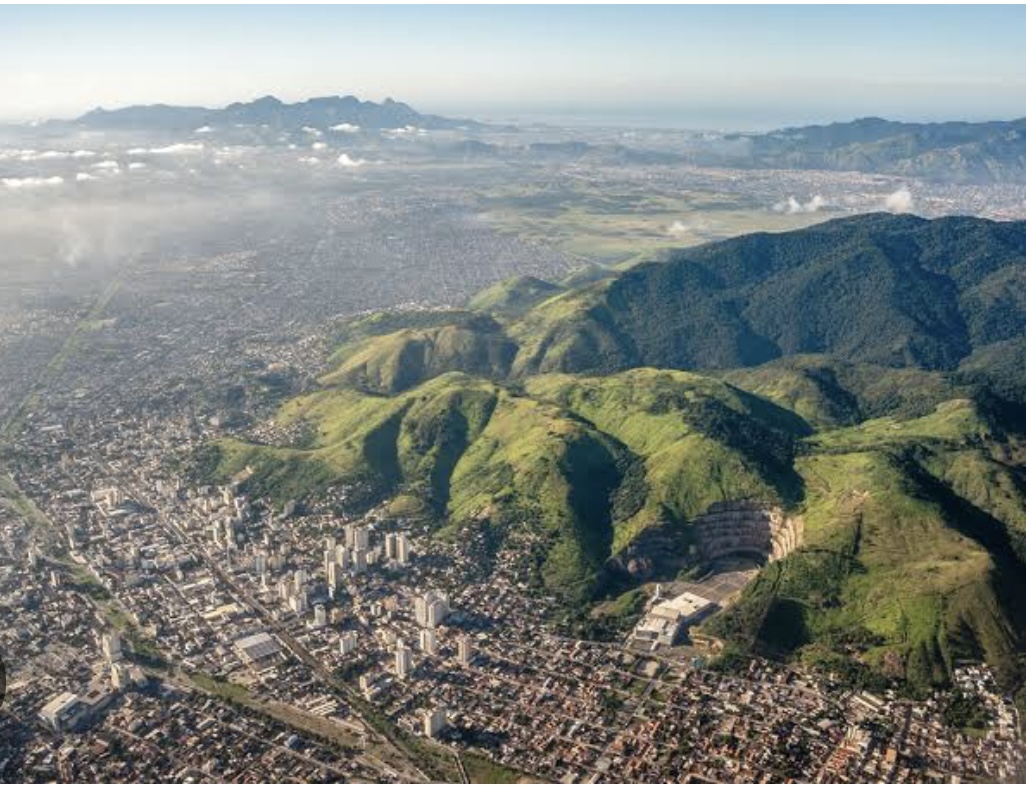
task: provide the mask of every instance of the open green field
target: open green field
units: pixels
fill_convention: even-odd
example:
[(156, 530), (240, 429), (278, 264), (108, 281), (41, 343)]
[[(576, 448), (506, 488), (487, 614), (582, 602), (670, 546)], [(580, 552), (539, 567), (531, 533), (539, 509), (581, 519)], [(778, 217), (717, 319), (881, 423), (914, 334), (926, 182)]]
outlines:
[(484, 216), (495, 228), (522, 238), (552, 245), (581, 260), (607, 266), (622, 267), (658, 256), (664, 250), (710, 242), (754, 231), (781, 231), (801, 228), (822, 220), (822, 215), (776, 213), (732, 196), (699, 190), (678, 194), (660, 194), (648, 186), (631, 187), (623, 184), (608, 188), (583, 182), (572, 189), (542, 185), (528, 187), (519, 185), (490, 191), (484, 194), (488, 208)]

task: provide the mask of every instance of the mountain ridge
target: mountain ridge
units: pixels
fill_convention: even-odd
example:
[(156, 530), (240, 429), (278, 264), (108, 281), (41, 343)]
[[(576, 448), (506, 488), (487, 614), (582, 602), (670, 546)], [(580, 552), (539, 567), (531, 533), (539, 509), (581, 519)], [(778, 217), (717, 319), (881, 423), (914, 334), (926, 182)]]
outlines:
[(874, 172), (961, 183), (1026, 182), (1026, 117), (1010, 120), (973, 122), (969, 121), (905, 122), (868, 117), (846, 122), (790, 127), (756, 135), (732, 134), (724, 138), (727, 142), (744, 144), (738, 152), (722, 154), (703, 153), (699, 159), (731, 163), (744, 167), (837, 170)]
[(641, 365), (687, 369), (742, 368), (795, 354), (826, 353), (857, 362), (954, 370), (960, 362), (991, 344), (1022, 339), (1026, 333), (1026, 223), (952, 217), (930, 220), (906, 215), (870, 214), (833, 220), (798, 231), (752, 234), (671, 253), (665, 260), (641, 263), (613, 278), (543, 303), (509, 331), (522, 347), (514, 369), (523, 374), (539, 372), (605, 372)]
[(352, 95), (321, 96), (290, 103), (269, 95), (246, 102), (234, 102), (222, 108), (161, 104), (135, 105), (112, 109), (96, 108), (71, 121), (50, 121), (94, 128), (151, 130), (160, 131), (183, 131), (202, 127), (231, 124), (268, 125), (276, 129), (295, 130), (307, 126), (327, 127), (344, 124), (375, 130), (402, 128), (411, 125), (426, 129), (485, 129), (486, 125), (470, 119), (452, 119), (438, 115), (420, 113), (407, 104), (387, 98), (381, 103), (361, 100)]
[[(226, 439), (205, 459), (209, 479), (227, 480), (248, 469), (243, 486), (256, 499), (305, 499), (338, 484), (356, 484), (395, 517), (417, 519), (436, 539), (461, 540), (468, 530), (486, 532), (496, 545), (525, 536), (537, 545), (530, 558), (535, 588), (557, 598), (580, 619), (595, 603), (647, 582), (695, 577), (709, 570), (699, 523), (718, 508), (756, 506), (800, 527), (800, 542), (763, 568), (738, 601), (708, 622), (708, 631), (729, 646), (822, 665), (868, 687), (903, 681), (918, 694), (946, 681), (958, 659), (987, 659), (1011, 686), (1021, 681), (1026, 618), (1015, 602), (1026, 595), (1026, 377), (1015, 350), (1026, 343), (1026, 224), (868, 214), (782, 234), (757, 234), (686, 250), (579, 288), (559, 288), (521, 277), (471, 300), (482, 309), (385, 313), (356, 319), (339, 332), (339, 347), (317, 389), (284, 403), (274, 423), (300, 440), (280, 445)], [(935, 292), (955, 305), (960, 321), (936, 310)], [(787, 332), (759, 312), (766, 303), (774, 303)], [(772, 340), (779, 354), (762, 354)], [(1000, 322), (988, 319), (999, 304)]]

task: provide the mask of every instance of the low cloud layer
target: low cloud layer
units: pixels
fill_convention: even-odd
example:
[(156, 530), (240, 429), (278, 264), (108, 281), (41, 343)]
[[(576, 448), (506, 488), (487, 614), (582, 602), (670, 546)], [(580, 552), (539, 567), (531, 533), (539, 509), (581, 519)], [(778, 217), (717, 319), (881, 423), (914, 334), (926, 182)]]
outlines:
[(9, 149), (0, 151), (0, 160), (13, 160), (22, 162), (57, 161), (71, 159), (81, 159), (95, 157), (99, 155), (92, 151), (86, 150), (65, 151), (61, 150), (46, 150), (40, 151), (32, 149)]

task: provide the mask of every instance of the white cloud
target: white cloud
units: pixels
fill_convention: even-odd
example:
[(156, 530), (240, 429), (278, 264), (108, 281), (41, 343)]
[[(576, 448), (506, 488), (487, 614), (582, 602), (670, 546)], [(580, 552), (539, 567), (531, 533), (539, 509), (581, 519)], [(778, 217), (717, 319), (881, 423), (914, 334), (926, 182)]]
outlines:
[(676, 219), (667, 229), (668, 234), (673, 237), (679, 237), (684, 236), (691, 232), (691, 227)]
[(141, 170), (147, 168), (147, 164), (142, 162), (131, 162), (127, 165), (129, 170)]
[(0, 159), (10, 159), (15, 158), (23, 162), (30, 162), (39, 161), (90, 158), (98, 155), (94, 152), (85, 150), (67, 151), (51, 150), (39, 151), (32, 149), (7, 149), (0, 152)]
[(349, 123), (342, 123), (330, 127), (330, 130), (345, 133), (356, 133), (360, 131), (360, 126)]
[(162, 147), (149, 149), (151, 154), (167, 154), (172, 155), (197, 153), (203, 151), (204, 147), (203, 143), (177, 143)]
[(95, 169), (115, 173), (120, 170), (120, 166), (118, 162), (114, 160), (105, 160), (91, 165)]
[(427, 134), (425, 130), (413, 125), (407, 125), (403, 127), (385, 130), (382, 133), (388, 136), (422, 136)]
[(78, 182), (83, 182), (97, 180), (97, 177), (88, 173), (81, 172), (76, 175), (75, 180)]
[(0, 179), (0, 184), (10, 189), (21, 189), (51, 186), (57, 186), (64, 183), (64, 179), (59, 176), (53, 176), (51, 177), (35, 177), (13, 178), (6, 178)]
[(70, 153), (62, 151), (50, 150), (40, 152), (34, 151), (23, 151), (20, 157), (20, 161), (27, 162), (45, 160), (49, 160), (64, 159), (69, 157)]
[(884, 203), (884, 208), (888, 211), (894, 213), (907, 213), (913, 209), (913, 196), (907, 187), (902, 187), (897, 190), (885, 198)]
[(235, 145), (237, 146), (223, 146), (217, 149), (217, 156), (224, 159), (239, 159), (249, 156), (254, 153), (256, 149), (250, 146)]
[(194, 133), (199, 134), (208, 134), (214, 131), (211, 126), (205, 125), (194, 130)]
[(199, 142), (193, 143), (176, 143), (161, 147), (151, 148), (135, 148), (129, 149), (127, 153), (131, 155), (143, 155), (147, 154), (164, 155), (168, 155), (189, 154), (201, 152), (204, 148), (204, 144)]
[(307, 157), (301, 157), (299, 160), (300, 163), (312, 165), (317, 165), (321, 163), (321, 160), (316, 157), (309, 156)]
[(323, 132), (319, 129), (313, 127), (307, 126), (302, 127), (302, 131), (313, 136), (318, 137), (322, 136)]
[(340, 166), (351, 168), (359, 167), (367, 163), (362, 159), (352, 159), (347, 153), (343, 153), (338, 157), (337, 161)]
[(789, 215), (807, 213), (815, 213), (826, 207), (826, 201), (822, 196), (817, 194), (812, 197), (808, 202), (802, 203), (793, 196), (789, 196), (786, 201), (782, 201), (774, 204), (773, 210), (779, 213), (785, 213)]
[(311, 145), (313, 150), (318, 151), (325, 150), (328, 146), (322, 142), (316, 142)]

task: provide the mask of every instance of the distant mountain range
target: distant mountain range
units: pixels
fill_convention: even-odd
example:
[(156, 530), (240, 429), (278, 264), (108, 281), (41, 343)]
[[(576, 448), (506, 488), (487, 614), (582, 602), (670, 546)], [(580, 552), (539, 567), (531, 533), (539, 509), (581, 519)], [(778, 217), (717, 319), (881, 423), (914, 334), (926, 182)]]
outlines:
[(158, 131), (189, 131), (208, 126), (213, 128), (233, 126), (239, 124), (258, 126), (265, 125), (277, 130), (294, 131), (306, 126), (323, 130), (344, 124), (369, 130), (396, 129), (411, 126), (426, 129), (484, 129), (485, 125), (472, 120), (456, 119), (421, 113), (404, 103), (388, 99), (381, 103), (361, 100), (351, 95), (321, 97), (290, 104), (269, 95), (250, 102), (233, 103), (221, 109), (160, 104), (131, 106), (112, 110), (98, 108), (70, 122), (58, 121), (95, 129)]
[[(909, 123), (870, 117), (847, 122), (787, 128), (763, 134), (734, 133), (699, 142), (689, 150), (640, 150), (618, 145), (600, 145), (583, 141), (534, 142), (523, 148), (508, 148), (472, 139), (452, 152), (468, 157), (501, 158), (512, 155), (552, 161), (582, 160), (621, 165), (670, 165), (683, 163), (744, 168), (798, 169), (871, 172), (955, 183), (1026, 183), (1026, 118), (1008, 121)], [(251, 126), (293, 132), (304, 128), (377, 131), (413, 127), (430, 130), (461, 130), (477, 132), (498, 128), (478, 121), (421, 113), (404, 103), (388, 99), (382, 102), (363, 101), (351, 95), (313, 98), (290, 104), (270, 96), (217, 109), (159, 104), (131, 106), (112, 110), (98, 108), (72, 121), (50, 121), (54, 124), (103, 130), (186, 132), (205, 127), (212, 129)]]
[(699, 525), (724, 507), (769, 506), (803, 535), (794, 551), (765, 567), (737, 602), (702, 626), (733, 649), (813, 662), (860, 686), (903, 685), (920, 694), (946, 681), (958, 660), (986, 659), (1012, 688), (1026, 677), (1026, 324), (1026, 224), (874, 214), (837, 220), (789, 233), (750, 235), (691, 249), (580, 285), (524, 277), (484, 290), (462, 310), (378, 313), (347, 324), (318, 388), (284, 404), (275, 420), (300, 438), (278, 446), (227, 439), (205, 449), (199, 474), (222, 481), (245, 471), (247, 492), (279, 502), (311, 496), (338, 483), (361, 485), (369, 503), (386, 500), (392, 516), (421, 522), (440, 538), (478, 547), (480, 572), (488, 573), (498, 546), (515, 541), (534, 546), (523, 568), (530, 587), (561, 599), (588, 635), (611, 611), (636, 612), (640, 582), (700, 577), (710, 569), (709, 532)]
[(664, 150), (640, 149), (617, 144), (588, 142), (584, 140), (536, 141), (519, 148), (505, 148), (478, 142), (465, 155), (497, 157), (516, 155), (538, 161), (573, 162), (628, 166), (695, 164), (703, 166), (726, 166), (747, 169), (801, 169), (877, 173), (959, 184), (1026, 183), (1026, 119), (989, 122), (904, 123), (877, 118), (864, 118), (855, 121), (784, 129), (762, 134), (737, 133), (694, 140), (689, 145)]
[(848, 122), (783, 129), (760, 135), (728, 135), (726, 141), (745, 143), (728, 148), (729, 153), (704, 154), (704, 160), (752, 167), (865, 171), (964, 183), (1026, 182), (1026, 118), (1007, 121), (977, 122), (907, 123), (875, 118), (864, 118)]

